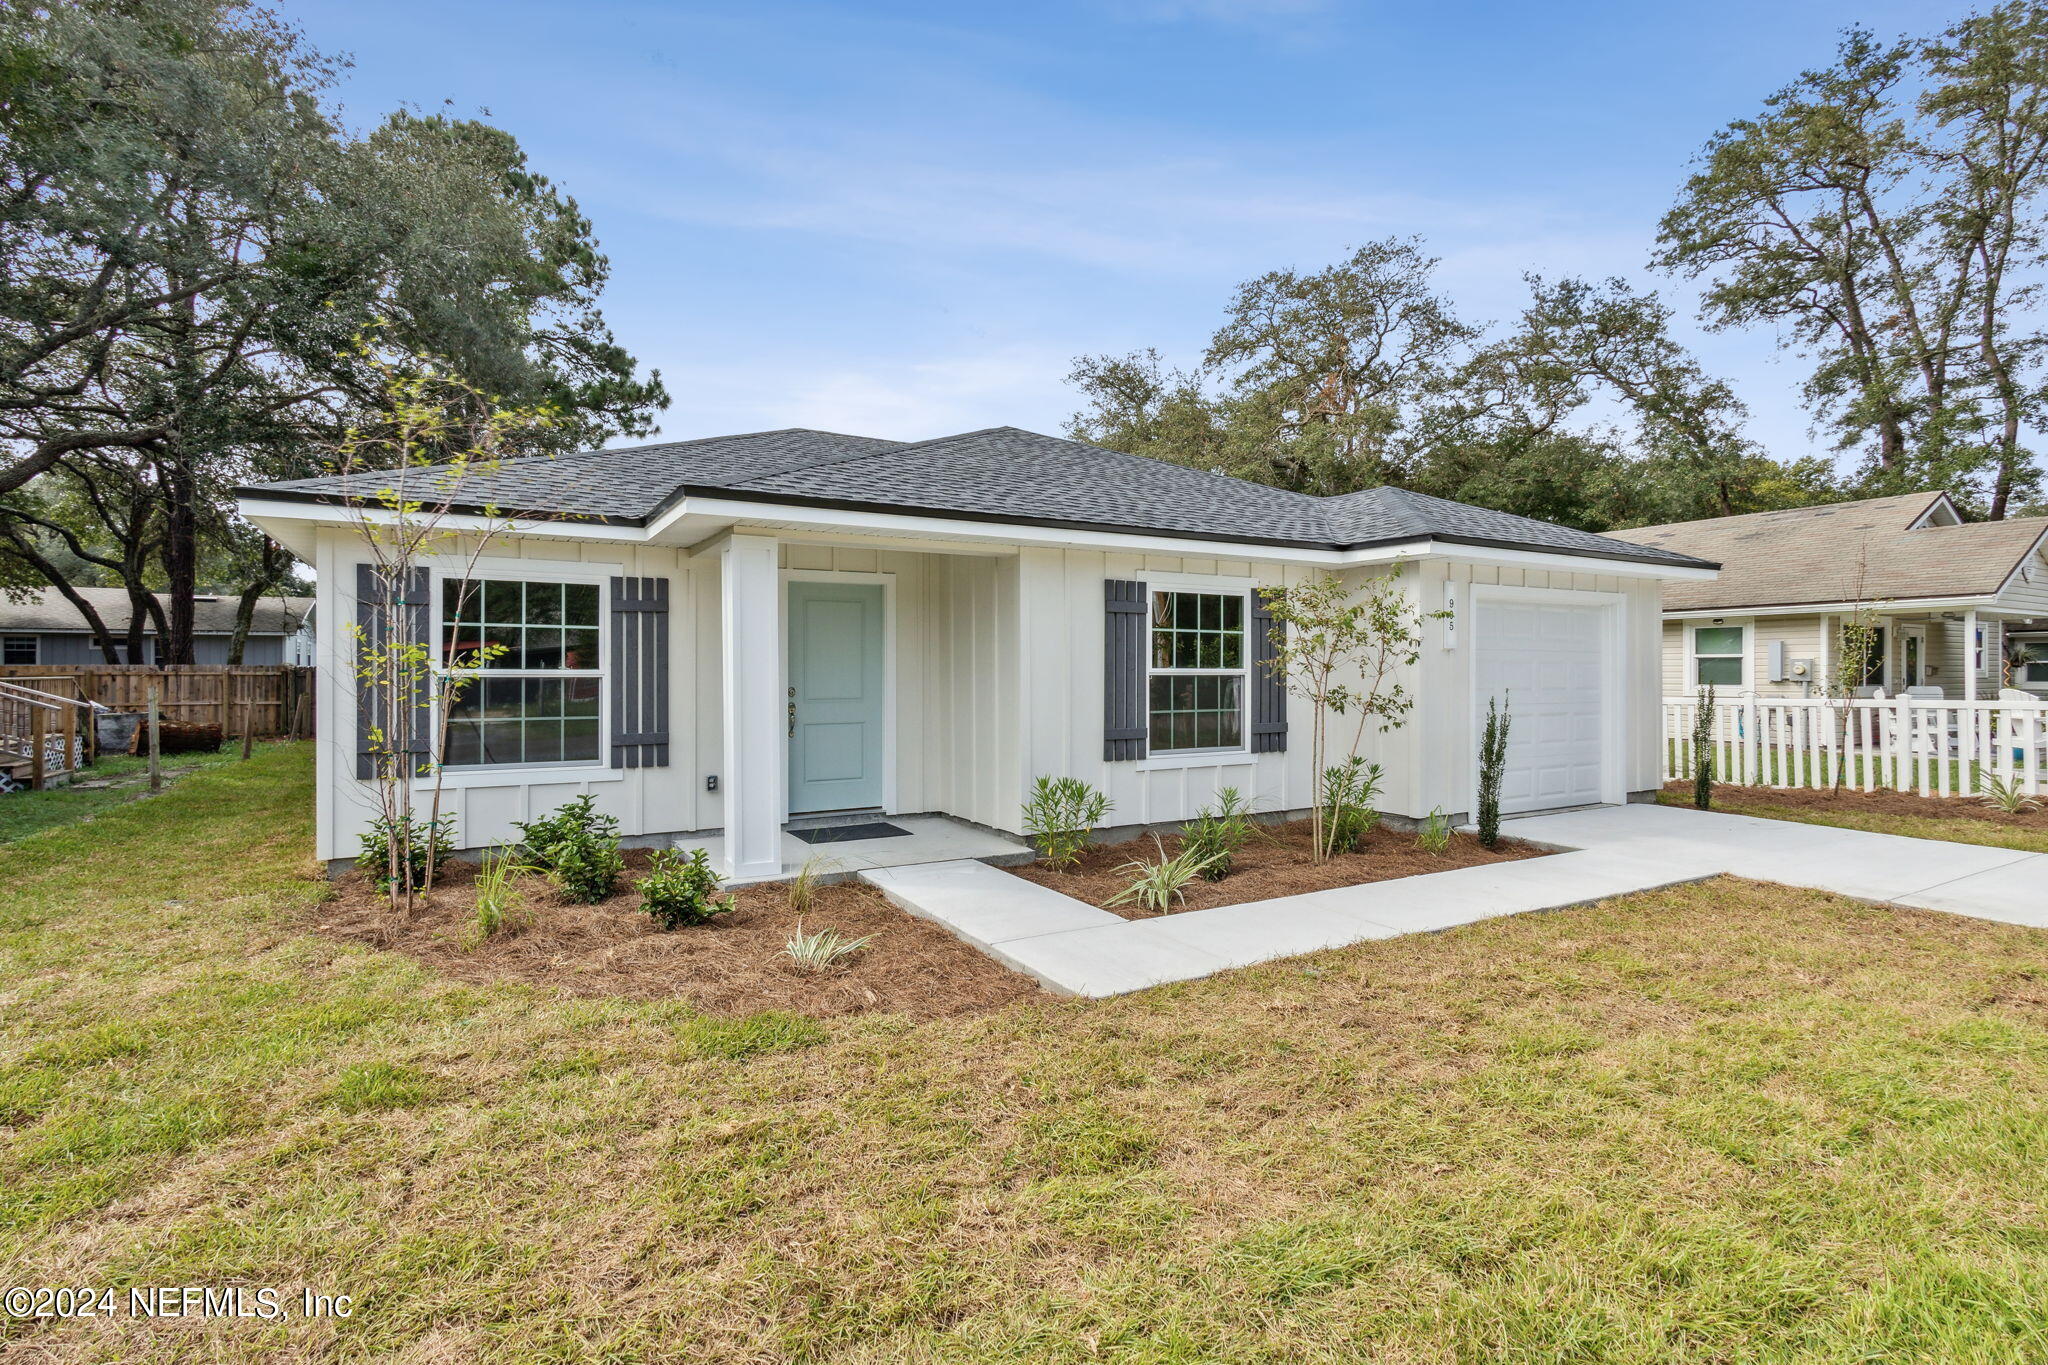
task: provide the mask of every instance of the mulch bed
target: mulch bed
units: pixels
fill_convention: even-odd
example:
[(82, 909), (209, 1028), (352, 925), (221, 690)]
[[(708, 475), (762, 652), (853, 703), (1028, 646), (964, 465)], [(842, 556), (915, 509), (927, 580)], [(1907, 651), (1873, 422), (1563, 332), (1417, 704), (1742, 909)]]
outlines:
[(369, 880), (352, 872), (334, 882), (335, 896), (313, 909), (319, 933), (408, 954), (445, 976), (472, 982), (523, 982), (576, 995), (685, 1000), (708, 1013), (737, 1016), (773, 1009), (823, 1017), (872, 1012), (897, 1013), (920, 1019), (977, 1013), (1040, 994), (1038, 987), (937, 926), (897, 910), (872, 889), (851, 882), (818, 887), (811, 908), (801, 916), (805, 933), (834, 928), (845, 938), (876, 935), (844, 968), (819, 976), (800, 972), (782, 951), (799, 918), (781, 884), (737, 890), (737, 908), (705, 925), (661, 933), (645, 913), (631, 884), (648, 863), (645, 850), (626, 850), (626, 890), (594, 906), (568, 903), (543, 878), (529, 877), (521, 885), (528, 923), (467, 949), (461, 944), (474, 907), (474, 866), (459, 861), (417, 908), (412, 921), (386, 942), (381, 932), (389, 916), (385, 899)]
[[(2007, 827), (2048, 832), (2048, 807), (2024, 814), (2004, 814), (1971, 797), (1925, 797), (1889, 789), (1866, 792), (1744, 786), (1716, 783), (1714, 790), (1716, 804), (1776, 806), (1781, 808), (1921, 819), (1969, 819)], [(1693, 789), (1689, 782), (1676, 781), (1665, 784), (1665, 792), (1681, 795), (1689, 806)]]
[[(1232, 872), (1218, 882), (1195, 880), (1185, 890), (1185, 902), (1169, 913), (1215, 907), (1485, 864), (1543, 856), (1548, 850), (1506, 838), (1490, 852), (1472, 835), (1456, 834), (1443, 855), (1432, 855), (1417, 848), (1415, 834), (1380, 827), (1370, 833), (1359, 851), (1339, 854), (1319, 865), (1311, 860), (1311, 824), (1305, 821), (1263, 826), (1235, 857)], [(1123, 865), (1139, 860), (1157, 862), (1160, 850), (1149, 835), (1114, 845), (1091, 845), (1074, 868), (1056, 871), (1040, 863), (1006, 869), (1013, 874), (1130, 919), (1149, 917), (1154, 913), (1130, 903), (1108, 906), (1103, 903), (1127, 888), (1135, 875)], [(1168, 856), (1178, 853), (1179, 839), (1163, 839)]]

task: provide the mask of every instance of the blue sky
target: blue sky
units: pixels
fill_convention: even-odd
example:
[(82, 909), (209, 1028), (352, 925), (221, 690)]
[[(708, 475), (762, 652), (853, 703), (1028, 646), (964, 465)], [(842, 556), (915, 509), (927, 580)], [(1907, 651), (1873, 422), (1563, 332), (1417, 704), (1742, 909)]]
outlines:
[[(1176, 363), (1193, 363), (1237, 282), (1277, 266), (1319, 267), (1372, 237), (1419, 234), (1443, 260), (1439, 281), (1471, 318), (1506, 320), (1519, 308), (1522, 272), (1628, 275), (1659, 287), (1691, 317), (1684, 286), (1643, 272), (1657, 222), (1701, 142), (1804, 67), (1826, 61), (1838, 29), (1858, 21), (1886, 34), (1939, 28), (1960, 6), (1791, 0), (1702, 3), (1342, 3), (1338, 0), (1103, 0), (1099, 3), (694, 5), (606, 0), (284, 0), (283, 9), (321, 48), (355, 58), (339, 96), (351, 121), (364, 124), (399, 102), (488, 115), (521, 138), (537, 168), (568, 188), (594, 220), (614, 271), (604, 308), (624, 344), (665, 375), (675, 400), (660, 422), (669, 438), (800, 425), (911, 439), (1003, 423), (1055, 432), (1076, 402), (1063, 380), (1074, 355), (1156, 346)], [(1798, 375), (1768, 335), (1688, 332), (1707, 364), (1732, 380), (1754, 411), (1753, 432), (1783, 457), (1812, 449)]]

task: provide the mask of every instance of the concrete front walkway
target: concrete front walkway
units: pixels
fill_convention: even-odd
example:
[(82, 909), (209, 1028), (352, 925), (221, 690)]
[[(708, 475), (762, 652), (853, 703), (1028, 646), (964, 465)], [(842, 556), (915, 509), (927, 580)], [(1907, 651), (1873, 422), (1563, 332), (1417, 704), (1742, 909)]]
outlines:
[(1498, 916), (1571, 906), (1727, 873), (2013, 923), (2048, 926), (2048, 855), (1637, 804), (1512, 821), (1510, 835), (1571, 850), (1541, 859), (1486, 865), (1192, 912), (1129, 921), (979, 862), (960, 860), (864, 871), (858, 874), (907, 911), (940, 924), (1060, 995), (1106, 996), (1368, 940), (1443, 929)]

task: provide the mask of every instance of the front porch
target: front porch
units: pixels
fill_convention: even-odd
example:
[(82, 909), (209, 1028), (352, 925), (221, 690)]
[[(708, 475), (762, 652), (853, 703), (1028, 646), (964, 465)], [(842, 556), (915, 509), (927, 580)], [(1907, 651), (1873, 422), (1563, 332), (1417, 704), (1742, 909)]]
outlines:
[[(780, 831), (777, 869), (731, 875), (725, 884), (735, 887), (790, 878), (808, 867), (820, 882), (847, 881), (867, 871), (967, 859), (1000, 867), (1028, 863), (1037, 855), (1028, 845), (963, 821), (940, 815), (899, 816), (864, 815), (831, 821), (797, 819)], [(726, 839), (720, 834), (704, 838), (678, 838), (674, 845), (684, 852), (702, 846), (715, 867), (729, 867)], [(806, 841), (802, 834), (879, 824), (902, 833), (877, 833), (871, 837), (833, 838), (819, 842)]]
[[(703, 720), (719, 737), (710, 765), (719, 837), (679, 840), (679, 847), (703, 846), (729, 883), (739, 885), (791, 878), (807, 867), (836, 881), (861, 870), (954, 859), (1026, 860), (1030, 848), (993, 830), (1016, 819), (1019, 714), (1015, 662), (1020, 656), (1015, 546), (865, 537), (793, 536), (749, 527), (724, 531), (691, 550), (691, 559), (715, 563), (718, 595), (717, 709)], [(878, 823), (904, 832), (812, 843), (799, 835), (808, 827)]]

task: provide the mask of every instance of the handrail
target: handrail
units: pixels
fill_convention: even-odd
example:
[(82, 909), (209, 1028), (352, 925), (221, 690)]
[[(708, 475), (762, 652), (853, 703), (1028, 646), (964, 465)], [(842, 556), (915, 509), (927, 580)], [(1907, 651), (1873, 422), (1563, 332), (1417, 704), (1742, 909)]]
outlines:
[(29, 705), (51, 710), (62, 710), (65, 703), (90, 707), (80, 699), (59, 698), (35, 689), (24, 688), (0, 682), (0, 695)]

